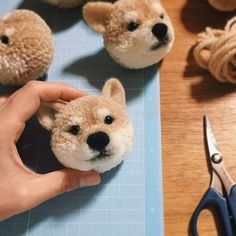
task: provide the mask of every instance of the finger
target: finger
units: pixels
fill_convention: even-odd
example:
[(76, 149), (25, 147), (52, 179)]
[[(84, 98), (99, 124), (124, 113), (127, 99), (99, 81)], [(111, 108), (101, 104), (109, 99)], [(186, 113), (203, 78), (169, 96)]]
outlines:
[(42, 202), (54, 197), (62, 193), (74, 190), (75, 189), (99, 184), (101, 179), (98, 173), (94, 171), (84, 172), (76, 170), (68, 169), (63, 169), (43, 175), (38, 177), (32, 181), (30, 189), (32, 202), (31, 207), (38, 205)]
[(7, 101), (4, 105), (5, 110), (7, 117), (15, 119), (18, 121), (25, 122), (37, 111), (41, 103), (41, 102), (54, 101), (59, 99), (63, 100), (68, 101), (75, 99), (81, 96), (86, 95), (86, 93), (79, 90), (69, 85), (61, 83), (45, 82), (35, 81), (31, 81), (12, 95)]
[(5, 103), (7, 99), (12, 93), (8, 93), (6, 94), (1, 94), (0, 97), (0, 106)]

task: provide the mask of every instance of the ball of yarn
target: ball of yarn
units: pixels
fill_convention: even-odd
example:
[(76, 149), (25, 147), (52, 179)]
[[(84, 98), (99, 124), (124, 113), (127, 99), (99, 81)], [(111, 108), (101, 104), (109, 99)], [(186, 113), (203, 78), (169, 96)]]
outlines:
[(207, 27), (204, 32), (200, 33), (197, 38), (197, 43), (193, 51), (194, 57), (197, 63), (203, 68), (208, 69), (211, 73), (218, 81), (223, 82), (228, 82), (236, 84), (236, 17), (234, 17), (228, 21), (224, 29), (225, 30), (220, 30)]
[(234, 0), (208, 0), (208, 1), (212, 7), (213, 6), (216, 9), (222, 11), (234, 11), (236, 8), (236, 1)]

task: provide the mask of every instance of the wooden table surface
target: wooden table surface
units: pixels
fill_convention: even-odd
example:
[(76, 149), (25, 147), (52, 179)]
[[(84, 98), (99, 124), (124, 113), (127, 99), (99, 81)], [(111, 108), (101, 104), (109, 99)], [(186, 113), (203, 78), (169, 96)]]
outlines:
[[(208, 171), (203, 138), (203, 128), (202, 115), (207, 114), (211, 121), (218, 144), (225, 158), (225, 164), (232, 177), (236, 180), (236, 85), (219, 83), (206, 71), (198, 67), (193, 58), (192, 53), (192, 46), (194, 45), (197, 33), (203, 31), (206, 26), (223, 27), (228, 19), (234, 14), (232, 13), (223, 13), (215, 10), (207, 4), (207, 0), (163, 0), (163, 4), (167, 10), (172, 20), (175, 29), (176, 37), (174, 46), (171, 52), (165, 59), (161, 68), (161, 111), (162, 133), (163, 173), (164, 188), (165, 236), (179, 236), (188, 235), (188, 226), (190, 218), (196, 206), (209, 185), (210, 179), (210, 175)], [(217, 235), (213, 215), (210, 211), (203, 211), (199, 220), (199, 234), (205, 236)]]

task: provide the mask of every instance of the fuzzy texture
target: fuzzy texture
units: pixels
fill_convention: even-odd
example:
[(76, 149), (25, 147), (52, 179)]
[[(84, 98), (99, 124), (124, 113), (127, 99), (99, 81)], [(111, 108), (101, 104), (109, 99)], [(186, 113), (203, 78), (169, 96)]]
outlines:
[(52, 5), (54, 5), (61, 8), (70, 8), (75, 7), (80, 5), (85, 1), (83, 0), (44, 0), (42, 1), (47, 2), (51, 4)]
[[(130, 150), (133, 141), (133, 130), (132, 125), (125, 111), (125, 95), (123, 87), (117, 79), (111, 79), (106, 82), (101, 96), (84, 96), (72, 101), (68, 103), (61, 102), (44, 104), (40, 109), (38, 113), (38, 117), (39, 121), (43, 127), (51, 131), (51, 146), (54, 153), (58, 160), (65, 166), (79, 170), (88, 171), (93, 169), (101, 173), (109, 170), (122, 162), (126, 153)], [(110, 140), (110, 141), (102, 152), (107, 156), (102, 156), (101, 152), (91, 148), (87, 142), (89, 136), (98, 132), (102, 132), (107, 134)], [(75, 135), (69, 132), (72, 125), (76, 125), (80, 127), (79, 133)], [(106, 116), (110, 116), (115, 120), (110, 124), (106, 124), (104, 120)]]
[(236, 10), (236, 0), (208, 0), (209, 3), (216, 9), (222, 11), (232, 11)]
[(32, 11), (26, 10), (16, 10), (4, 16), (0, 21), (0, 83), (5, 84), (24, 84), (29, 81), (37, 79), (43, 75), (48, 69), (52, 61), (53, 55), (53, 40), (51, 31), (43, 19), (38, 15)]
[[(86, 4), (83, 9), (83, 14), (86, 21), (91, 28), (98, 32), (103, 33), (104, 39), (104, 44), (106, 49), (110, 55), (116, 62), (122, 66), (133, 69), (145, 68), (159, 62), (169, 52), (172, 47), (174, 39), (174, 31), (169, 17), (159, 0), (119, 0), (114, 3), (94, 2)], [(152, 31), (154, 26), (159, 23), (166, 24), (168, 30), (166, 36), (163, 40), (159, 40)], [(133, 23), (137, 25), (137, 28), (133, 30), (129, 30), (129, 25)]]

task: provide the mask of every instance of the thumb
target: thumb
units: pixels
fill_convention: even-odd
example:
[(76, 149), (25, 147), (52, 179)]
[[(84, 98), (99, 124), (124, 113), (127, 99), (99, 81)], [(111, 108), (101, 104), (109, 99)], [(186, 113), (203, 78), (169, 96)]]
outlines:
[(41, 203), (62, 193), (71, 191), (78, 188), (95, 185), (99, 184), (101, 179), (98, 173), (94, 171), (87, 172), (70, 169), (64, 169), (56, 171), (36, 177), (32, 183), (31, 190), (32, 188), (31, 194), (32, 204), (29, 204), (33, 207)]

